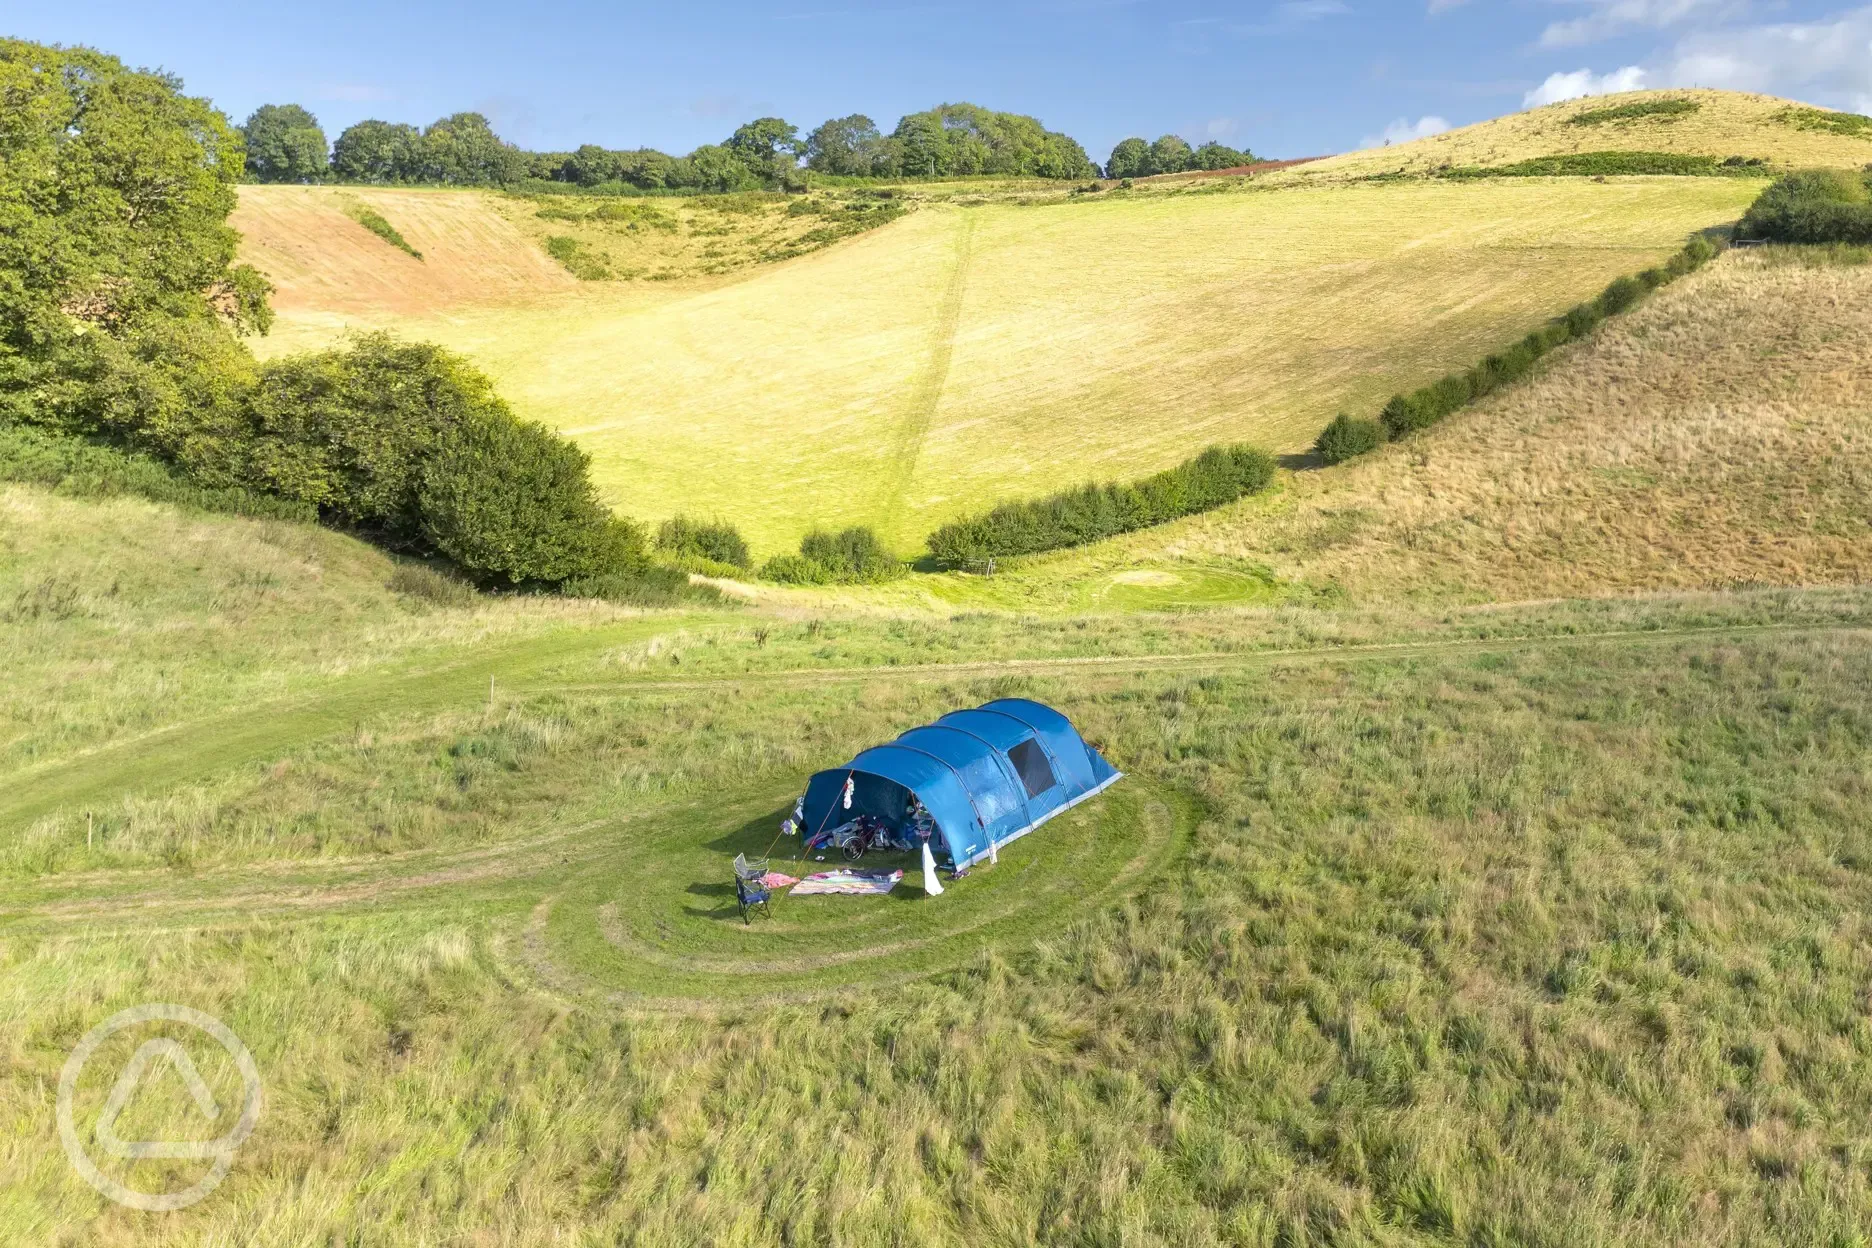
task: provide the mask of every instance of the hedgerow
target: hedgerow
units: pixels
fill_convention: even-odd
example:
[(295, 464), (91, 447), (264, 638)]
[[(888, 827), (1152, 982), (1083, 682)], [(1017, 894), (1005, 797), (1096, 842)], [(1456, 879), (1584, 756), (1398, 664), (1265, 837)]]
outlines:
[(1660, 99), (1584, 110), (1568, 119), (1569, 125), (1590, 126), (1649, 118), (1673, 120), (1700, 110), (1700, 105), (1697, 101), (1679, 98)]
[(1766, 162), (1759, 158), (1733, 156), (1728, 158), (1680, 153), (1604, 151), (1550, 155), (1496, 167), (1462, 166), (1440, 171), (1440, 177), (1462, 180), (1496, 177), (1665, 175), (1672, 176), (1760, 176)]
[(1582, 303), (1503, 351), (1491, 355), (1466, 371), (1447, 375), (1412, 392), (1396, 395), (1386, 404), (1377, 422), (1360, 421), (1342, 413), (1320, 433), (1314, 448), (1327, 463), (1336, 464), (1374, 449), (1385, 440), (1396, 439), (1430, 426), (1466, 405), (1524, 378), (1544, 356), (1562, 345), (1587, 336), (1606, 319), (1632, 309), (1647, 293), (1700, 268), (1720, 252), (1715, 244), (1699, 235), (1661, 267), (1614, 280), (1595, 300)]
[(1335, 465), (1375, 449), (1385, 441), (1387, 436), (1384, 425), (1376, 420), (1360, 419), (1341, 413), (1322, 431), (1315, 443), (1314, 450), (1327, 465)]
[(1182, 465), (1131, 483), (1090, 484), (1034, 500), (1005, 503), (981, 515), (955, 521), (938, 528), (928, 539), (930, 553), (943, 566), (962, 567), (983, 561), (1076, 546), (1216, 508), (1267, 488), (1274, 478), (1275, 460), (1263, 450), (1243, 445), (1211, 447)]

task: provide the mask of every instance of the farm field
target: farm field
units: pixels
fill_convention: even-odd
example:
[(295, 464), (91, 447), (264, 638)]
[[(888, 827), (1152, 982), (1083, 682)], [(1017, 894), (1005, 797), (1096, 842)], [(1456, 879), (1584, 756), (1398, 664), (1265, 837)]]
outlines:
[[(585, 283), (582, 289), (522, 293), (494, 274), (486, 300), (424, 291), (427, 311), (399, 313), (347, 276), (279, 276), (277, 349), (303, 346), (341, 325), (390, 327), (461, 350), (491, 374), (518, 411), (570, 433), (589, 451), (606, 498), (626, 514), (654, 521), (682, 510), (734, 520), (762, 556), (787, 548), (812, 525), (873, 524), (907, 556), (934, 524), (985, 501), (1167, 467), (1208, 442), (1246, 440), (1297, 452), (1340, 407), (1375, 408), (1391, 393), (1493, 349), (1619, 276), (1659, 261), (1692, 233), (1736, 218), (1761, 185), (1745, 179), (1619, 179), (1410, 184), (1102, 199), (1044, 204), (926, 205), (905, 219), (827, 251), (686, 291), (676, 283)], [(266, 268), (269, 199), (303, 200), (301, 189), (243, 188), (249, 252)], [(417, 267), (340, 215), (337, 227), (381, 248), (383, 267)], [(411, 211), (400, 229), (427, 255), (429, 219)], [(464, 194), (454, 217), (469, 231), (483, 197)]]

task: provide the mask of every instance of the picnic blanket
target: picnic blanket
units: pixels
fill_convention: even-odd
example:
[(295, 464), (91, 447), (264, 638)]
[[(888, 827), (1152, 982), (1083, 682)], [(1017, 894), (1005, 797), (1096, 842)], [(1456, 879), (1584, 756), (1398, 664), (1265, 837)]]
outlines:
[(791, 896), (823, 894), (856, 895), (887, 895), (905, 875), (901, 869), (888, 872), (843, 869), (812, 874), (793, 887)]
[(800, 883), (798, 879), (777, 871), (770, 871), (761, 877), (761, 883), (770, 888), (782, 888), (791, 886)]

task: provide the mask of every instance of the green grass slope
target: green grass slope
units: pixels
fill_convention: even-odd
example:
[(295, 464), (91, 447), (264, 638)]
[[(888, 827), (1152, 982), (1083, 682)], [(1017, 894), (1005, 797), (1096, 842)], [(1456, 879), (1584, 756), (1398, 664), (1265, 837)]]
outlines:
[(1130, 477), (1178, 463), (1207, 443), (1242, 439), (1298, 451), (1341, 405), (1368, 405), (1515, 336), (1618, 275), (1659, 261), (1694, 231), (1737, 218), (1759, 187), (1734, 179), (1629, 179), (1606, 184), (1398, 185), (1283, 192), (1121, 196), (1037, 205), (926, 206), (893, 226), (729, 284), (592, 289), (408, 313), (364, 300), (282, 302), (285, 342), (304, 342), (299, 326), (386, 325), (460, 349), (492, 374), (515, 407), (576, 437), (594, 456), (596, 477), (616, 507), (645, 519), (696, 511), (736, 521), (762, 556), (788, 548), (812, 525), (873, 524), (908, 555), (936, 523), (993, 499), (1042, 493), (1095, 476)]

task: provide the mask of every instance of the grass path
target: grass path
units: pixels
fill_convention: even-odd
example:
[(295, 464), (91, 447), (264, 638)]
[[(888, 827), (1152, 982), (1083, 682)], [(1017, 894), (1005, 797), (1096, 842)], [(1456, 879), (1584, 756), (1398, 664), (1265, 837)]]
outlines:
[(562, 629), (543, 636), (472, 650), (459, 659), (340, 677), (302, 696), (231, 709), (208, 718), (180, 722), (17, 772), (0, 802), (0, 826), (23, 825), (59, 807), (110, 800), (119, 795), (274, 758), (293, 747), (346, 730), (369, 718), (388, 713), (414, 714), (454, 707), (488, 696), (490, 683), (525, 686), (549, 668), (684, 625), (682, 618), (650, 617), (629, 624), (591, 629)]

